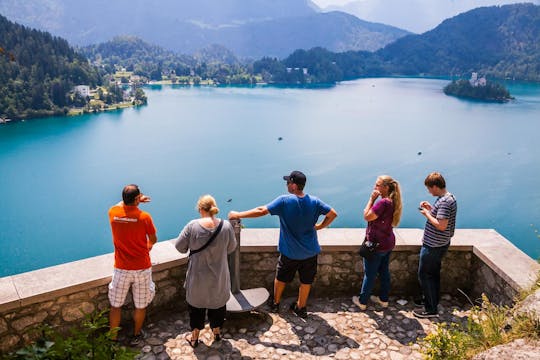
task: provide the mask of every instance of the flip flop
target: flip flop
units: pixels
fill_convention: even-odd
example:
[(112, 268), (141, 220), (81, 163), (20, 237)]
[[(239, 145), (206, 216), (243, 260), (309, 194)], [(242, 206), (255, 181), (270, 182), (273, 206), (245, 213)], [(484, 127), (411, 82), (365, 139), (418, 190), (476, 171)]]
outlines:
[[(214, 341), (218, 342), (219, 341), (221, 340), (221, 335), (220, 328), (212, 328), (212, 332), (214, 337)], [(217, 332), (213, 332), (215, 331), (217, 330)]]
[(188, 337), (187, 335), (185, 338), (188, 343), (192, 348), (196, 348), (199, 344), (199, 340), (197, 339), (193, 340), (189, 338)]

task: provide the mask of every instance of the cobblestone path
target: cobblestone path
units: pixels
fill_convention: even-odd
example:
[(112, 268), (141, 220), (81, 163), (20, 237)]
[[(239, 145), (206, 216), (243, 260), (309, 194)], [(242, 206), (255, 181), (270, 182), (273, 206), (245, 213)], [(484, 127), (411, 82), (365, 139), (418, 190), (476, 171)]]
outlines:
[(208, 326), (201, 333), (199, 346), (193, 350), (184, 337), (190, 333), (188, 315), (186, 311), (175, 313), (161, 314), (150, 319), (145, 328), (149, 335), (139, 347), (142, 352), (136, 358), (145, 360), (186, 359), (216, 360), (224, 359), (422, 359), (417, 341), (433, 330), (436, 322), (451, 321), (466, 321), (466, 311), (469, 307), (446, 295), (442, 299), (439, 311), (441, 315), (438, 319), (417, 319), (411, 314), (414, 307), (411, 301), (403, 305), (398, 304), (395, 297), (390, 299), (390, 306), (384, 310), (372, 303), (366, 311), (361, 311), (352, 303), (350, 298), (311, 298), (308, 304), (308, 318), (305, 320), (298, 317), (289, 310), (288, 306), (294, 299), (284, 299), (279, 313), (269, 313), (265, 305), (258, 311), (240, 314), (230, 314), (222, 330), (223, 339), (219, 342), (215, 342)]

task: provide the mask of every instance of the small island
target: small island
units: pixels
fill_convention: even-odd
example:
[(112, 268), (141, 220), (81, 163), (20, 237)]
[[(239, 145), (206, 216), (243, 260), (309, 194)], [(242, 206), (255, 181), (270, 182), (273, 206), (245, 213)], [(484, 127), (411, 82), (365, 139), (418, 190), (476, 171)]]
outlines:
[(464, 98), (484, 101), (489, 102), (507, 102), (510, 100), (514, 99), (503, 85), (493, 82), (488, 81), (483, 77), (479, 78), (477, 73), (473, 72), (471, 78), (468, 80), (462, 79), (453, 81), (442, 89), (446, 95), (455, 96), (460, 98)]

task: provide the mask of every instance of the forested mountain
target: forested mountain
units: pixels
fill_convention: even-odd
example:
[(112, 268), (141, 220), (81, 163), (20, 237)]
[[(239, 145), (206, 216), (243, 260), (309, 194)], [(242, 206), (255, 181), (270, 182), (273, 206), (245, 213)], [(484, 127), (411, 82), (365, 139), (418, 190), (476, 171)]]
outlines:
[(164, 49), (156, 45), (149, 44), (138, 38), (130, 36), (119, 36), (108, 42), (87, 46), (80, 49), (83, 54), (91, 61), (104, 68), (107, 73), (114, 73), (116, 69), (121, 68), (150, 80), (162, 80), (162, 76), (173, 74), (179, 76), (196, 76), (202, 79), (212, 79), (219, 83), (227, 84), (231, 80), (226, 78), (235, 75), (247, 75), (248, 64), (241, 64), (231, 51), (218, 45), (212, 45), (199, 51), (193, 55), (180, 55)]
[(196, 61), (193, 57), (184, 55), (179, 55), (155, 45), (149, 44), (138, 38), (130, 36), (119, 36), (107, 42), (88, 46), (81, 48), (80, 51), (91, 61), (105, 68), (107, 73), (114, 73), (116, 67), (124, 68), (128, 71), (132, 71), (137, 75), (144, 76), (150, 79), (161, 80), (161, 72), (163, 68), (175, 70), (179, 74), (189, 73), (189, 68), (196, 66)]
[(0, 0), (0, 12), (12, 20), (59, 35), (78, 45), (87, 45), (108, 41), (119, 35), (131, 35), (178, 53), (191, 54), (212, 44), (219, 44), (233, 51), (237, 56), (256, 58), (267, 56), (284, 57), (299, 48), (307, 49), (318, 45), (333, 51), (362, 50), (375, 50), (409, 33), (393, 27), (362, 21), (354, 16), (340, 12), (320, 13), (318, 8), (309, 0), (135, 0), (98, 0), (90, 1), (54, 0)]
[(431, 75), (463, 75), (475, 71), (493, 77), (540, 81), (540, 6), (529, 4), (509, 5), (478, 8), (446, 20), (433, 30), (420, 35), (411, 35), (400, 39), (377, 52), (386, 68), (397, 74), (408, 75), (426, 74)]
[[(408, 75), (469, 77), (473, 71), (492, 78), (506, 78), (531, 81), (540, 81), (540, 6), (529, 4), (510, 5), (479, 8), (447, 20), (433, 30), (420, 35), (409, 35), (375, 52), (355, 52), (335, 53), (319, 48), (297, 51), (282, 61), (276, 59), (266, 58), (255, 63), (254, 69), (265, 72), (266, 80), (277, 82), (332, 82), (364, 76)], [(293, 70), (306, 68), (308, 74)], [(286, 73), (286, 68), (294, 69)]]
[(85, 58), (74, 51), (65, 40), (55, 37), (48, 33), (28, 28), (12, 22), (0, 15), (0, 116), (15, 119), (65, 113), (71, 101), (67, 94), (76, 85), (83, 84), (94, 86), (101, 83), (101, 77), (95, 69), (91, 67)]
[[(529, 4), (510, 5), (479, 8), (447, 20), (433, 30), (420, 35), (409, 35), (377, 51), (349, 51), (337, 53), (318, 46), (309, 50), (296, 50), (283, 60), (276, 57), (264, 57), (252, 64), (239, 61), (230, 50), (219, 45), (211, 45), (192, 55), (181, 55), (133, 37), (118, 37), (106, 43), (86, 47), (81, 50), (106, 73), (113, 73), (119, 66), (149, 79), (160, 80), (164, 77), (189, 83), (207, 79), (219, 84), (252, 83), (262, 76), (263, 80), (272, 83), (297, 83), (333, 82), (365, 76), (418, 75), (467, 77), (474, 71), (490, 78), (507, 78), (540, 82), (540, 6)], [(75, 85), (85, 84), (94, 87), (103, 83), (103, 78), (84, 56), (79, 54), (64, 40), (47, 33), (16, 24), (0, 16), (0, 116), (15, 119), (65, 113), (76, 100), (68, 94)], [(335, 13), (344, 27), (351, 18), (341, 13)], [(255, 40), (260, 24), (249, 30)], [(278, 37), (287, 37), (285, 22)], [(303, 17), (306, 21), (312, 16), (316, 18), (319, 14)], [(266, 43), (256, 43), (262, 50)], [(302, 43), (306, 43), (306, 39), (295, 39)], [(289, 39), (294, 39), (294, 34), (289, 34)], [(314, 33), (315, 38), (323, 35)], [(352, 20), (352, 28), (357, 20)]]
[(387, 24), (411, 31), (420, 34), (433, 29), (446, 19), (450, 18), (473, 9), (487, 6), (512, 4), (520, 2), (529, 2), (540, 6), (540, 0), (459, 0), (406, 0), (349, 0), (340, 5), (338, 4), (325, 7), (322, 11), (342, 11), (356, 16), (367, 21)]
[(260, 73), (265, 81), (271, 83), (303, 84), (308, 83), (333, 83), (339, 81), (358, 78), (364, 76), (379, 76), (384, 74), (387, 70), (382, 68), (382, 63), (380, 59), (376, 54), (367, 51), (337, 53), (331, 52), (323, 48), (318, 47), (307, 50), (298, 50), (286, 58), (282, 60), (275, 58), (266, 57), (253, 63), (253, 72)]

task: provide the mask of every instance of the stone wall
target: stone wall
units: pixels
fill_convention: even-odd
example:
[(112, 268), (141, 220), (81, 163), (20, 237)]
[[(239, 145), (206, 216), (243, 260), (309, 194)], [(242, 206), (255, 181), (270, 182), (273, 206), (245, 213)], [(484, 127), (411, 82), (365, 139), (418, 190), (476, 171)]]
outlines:
[[(64, 333), (71, 328), (79, 325), (86, 314), (102, 310), (109, 309), (108, 290), (108, 284), (82, 290), (68, 295), (63, 295), (57, 298), (31, 304), (0, 313), (0, 353), (16, 348), (39, 338), (41, 326), (46, 324)], [(185, 277), (185, 265), (174, 268), (155, 271), (153, 277), (157, 289), (155, 299), (148, 308), (148, 314), (163, 310), (173, 306), (185, 308), (185, 292), (182, 285)], [(123, 310), (123, 320), (130, 319), (133, 308), (133, 304), (130, 293)]]
[(515, 297), (518, 293), (518, 290), (508, 285), (504, 278), (491, 268), (485, 264), (482, 260), (475, 256), (472, 266), (472, 284), (474, 285), (469, 293), (472, 301), (476, 304), (481, 304), (481, 298), (482, 294), (486, 294), (490, 302), (499, 305), (511, 305)]
[[(100, 256), (17, 275), (0, 278), (0, 354), (22, 346), (37, 338), (41, 324), (47, 324), (65, 330), (80, 324), (83, 314), (109, 308), (107, 293), (112, 270), (113, 258), (112, 254)], [(459, 289), (471, 295), (474, 300), (484, 291), (492, 301), (498, 303), (511, 303), (514, 295), (536, 279), (540, 265), (517, 249), (505, 239), (492, 230), (457, 230), (448, 254), (443, 261), (442, 278), (442, 292), (460, 296)], [(356, 252), (363, 237), (363, 229), (327, 229), (320, 232), (319, 238), (323, 251), (319, 258), (318, 273), (311, 296), (353, 295), (359, 291), (362, 277), (362, 262)], [(276, 248), (278, 229), (242, 229), (240, 264), (241, 289), (264, 287), (271, 293), (278, 254)], [(157, 287), (156, 297), (148, 309), (148, 316), (174, 306), (177, 310), (186, 308), (183, 285), (188, 257), (178, 253), (170, 241), (164, 241), (155, 245), (152, 251), (153, 277)], [(396, 229), (396, 247), (391, 255), (392, 293), (407, 297), (416, 295), (418, 290), (417, 274), (421, 229)], [(298, 280), (286, 288), (285, 296), (294, 296), (297, 292)], [(132, 304), (129, 300), (123, 314), (125, 321), (131, 317)]]
[[(362, 258), (354, 251), (339, 252), (333, 251), (323, 251), (318, 259), (318, 273), (312, 288), (311, 296), (324, 296), (341, 295), (352, 296), (359, 292), (362, 283), (363, 271)], [(241, 257), (241, 288), (265, 287), (272, 293), (276, 265), (279, 254), (275, 252), (260, 252), (256, 253), (243, 253)], [(391, 254), (390, 267), (392, 278), (392, 293), (404, 296), (413, 296), (420, 292), (417, 277), (419, 247), (413, 251), (401, 251), (397, 249)], [(470, 271), (473, 257), (472, 252), (458, 251), (449, 251), (443, 262), (442, 273), (442, 292), (462, 296), (458, 289), (467, 293), (473, 288), (472, 279)], [(299, 283), (298, 276), (293, 282), (287, 286), (284, 296), (292, 296), (296, 294)]]

